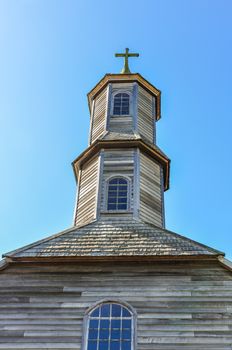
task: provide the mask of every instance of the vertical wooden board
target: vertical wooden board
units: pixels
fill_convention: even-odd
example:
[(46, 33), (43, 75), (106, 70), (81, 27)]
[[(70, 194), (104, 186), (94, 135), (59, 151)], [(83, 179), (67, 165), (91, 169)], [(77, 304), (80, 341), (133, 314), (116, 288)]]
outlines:
[(153, 143), (154, 139), (154, 133), (155, 135), (154, 126), (155, 126), (154, 121), (153, 113), (154, 113), (153, 99), (152, 95), (145, 90), (140, 86), (139, 85), (138, 92), (138, 131), (142, 138), (143, 138), (151, 143)]
[(79, 187), (79, 192), (77, 205), (76, 216), (76, 222), (75, 220), (76, 225), (83, 224), (91, 221), (96, 218), (97, 198), (98, 173), (99, 171), (99, 162), (98, 160), (99, 156), (94, 157), (96, 158), (91, 159), (88, 163), (84, 164), (81, 173)]
[(107, 114), (106, 112), (108, 104), (107, 103), (107, 87), (95, 98), (94, 103), (94, 107), (92, 113), (93, 114), (91, 118), (92, 118), (91, 135), (90, 139), (92, 144), (96, 139), (97, 139), (104, 133), (106, 126), (106, 118)]
[(140, 217), (143, 221), (151, 223), (157, 226), (163, 227), (163, 206), (162, 202), (163, 200), (161, 184), (161, 178), (160, 165), (156, 163), (153, 159), (140, 152), (140, 205), (139, 212), (140, 210)]

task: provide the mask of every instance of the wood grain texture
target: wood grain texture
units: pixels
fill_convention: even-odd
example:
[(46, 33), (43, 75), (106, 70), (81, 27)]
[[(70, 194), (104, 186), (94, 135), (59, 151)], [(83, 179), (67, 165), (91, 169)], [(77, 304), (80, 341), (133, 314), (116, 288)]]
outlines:
[(163, 228), (163, 205), (162, 201), (163, 199), (162, 195), (161, 182), (161, 178), (160, 165), (156, 163), (153, 159), (140, 152), (140, 214), (140, 218), (144, 221), (155, 225)]
[(232, 343), (232, 273), (224, 269), (216, 262), (166, 262), (146, 263), (96, 263), (42, 264), (19, 264), (8, 268), (0, 273), (0, 349), (81, 349), (83, 320), (86, 308), (103, 299), (121, 300), (130, 304), (137, 311), (137, 349), (176, 350), (180, 348), (186, 350), (200, 350), (205, 349), (230, 350)]
[(96, 218), (97, 198), (98, 181), (99, 163), (98, 156), (96, 156), (88, 162), (84, 164), (81, 170), (79, 185), (79, 191), (77, 201), (75, 225), (85, 224), (91, 221)]
[(92, 114), (91, 118), (92, 122), (91, 121), (90, 140), (90, 144), (92, 143), (102, 135), (105, 131), (106, 125), (107, 105), (107, 86), (96, 98), (94, 101), (94, 105), (93, 109), (91, 113)]
[(153, 100), (152, 95), (145, 90), (141, 87), (139, 85), (138, 92), (138, 103), (137, 101), (138, 109), (138, 131), (142, 138), (146, 141), (153, 143), (154, 140), (155, 130), (154, 131), (155, 126), (153, 112), (154, 114)]

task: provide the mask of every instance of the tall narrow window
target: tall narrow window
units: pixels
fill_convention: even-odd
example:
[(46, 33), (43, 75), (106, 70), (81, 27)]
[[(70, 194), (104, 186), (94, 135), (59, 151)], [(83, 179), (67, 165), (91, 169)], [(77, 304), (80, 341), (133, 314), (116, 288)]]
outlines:
[(122, 177), (117, 177), (113, 178), (108, 181), (107, 198), (107, 210), (118, 211), (123, 210), (127, 210), (128, 208), (128, 191), (129, 187), (128, 184), (128, 180)]
[(130, 98), (129, 94), (125, 93), (119, 93), (114, 96), (113, 111), (113, 115), (129, 115), (129, 110)]
[(134, 319), (133, 314), (128, 308), (123, 305), (116, 303), (110, 303), (106, 302), (99, 305), (90, 312), (87, 316), (87, 345), (86, 350), (133, 350), (133, 337)]

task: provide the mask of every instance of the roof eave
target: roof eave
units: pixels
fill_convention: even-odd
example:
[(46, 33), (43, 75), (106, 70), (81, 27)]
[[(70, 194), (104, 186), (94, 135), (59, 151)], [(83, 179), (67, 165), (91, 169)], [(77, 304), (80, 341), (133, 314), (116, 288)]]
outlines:
[(127, 262), (132, 261), (130, 262), (159, 261), (195, 261), (199, 260), (210, 261), (217, 261), (221, 255), (205, 254), (199, 254), (197, 255), (159, 255), (161, 256), (155, 255), (123, 255), (119, 256), (117, 255), (105, 256), (101, 255), (95, 256), (57, 256), (43, 257), (39, 256), (31, 257), (8, 257), (8, 264), (16, 262), (27, 263), (31, 262), (38, 263), (55, 262), (53, 263), (62, 262), (97, 262), (110, 261)]
[(77, 175), (82, 164), (87, 161), (102, 148), (133, 147), (139, 147), (139, 148), (153, 156), (156, 160), (160, 162), (163, 167), (164, 171), (164, 189), (165, 191), (169, 189), (170, 165), (170, 159), (166, 157), (153, 148), (143, 141), (144, 140), (138, 139), (140, 140), (97, 140), (91, 145), (75, 159), (72, 163), (76, 180), (77, 180)]

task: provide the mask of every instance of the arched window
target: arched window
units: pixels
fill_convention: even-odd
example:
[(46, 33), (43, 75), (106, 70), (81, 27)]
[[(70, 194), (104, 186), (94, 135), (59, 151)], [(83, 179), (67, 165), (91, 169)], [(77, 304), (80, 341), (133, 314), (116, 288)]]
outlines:
[(134, 342), (134, 315), (131, 310), (127, 307), (119, 303), (113, 302), (103, 302), (93, 309), (87, 314), (87, 332), (86, 345), (85, 350), (133, 350)]
[(128, 196), (129, 188), (129, 182), (126, 178), (122, 177), (115, 177), (109, 180), (108, 179), (107, 194), (107, 210), (109, 211), (113, 210), (114, 211), (127, 210), (129, 206), (128, 199), (129, 201), (129, 194)]
[(113, 105), (113, 115), (129, 115), (130, 113), (130, 107), (129, 109), (130, 101), (130, 95), (127, 93), (118, 93), (114, 96)]

